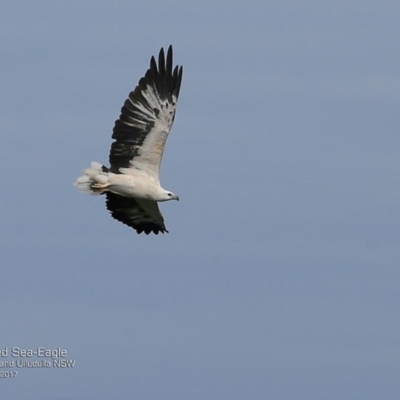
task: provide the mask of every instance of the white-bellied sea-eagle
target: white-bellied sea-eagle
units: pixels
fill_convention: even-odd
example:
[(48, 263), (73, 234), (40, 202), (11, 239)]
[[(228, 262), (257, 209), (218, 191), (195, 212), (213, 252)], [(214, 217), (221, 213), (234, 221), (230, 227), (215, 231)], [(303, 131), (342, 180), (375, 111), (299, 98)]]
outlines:
[(113, 218), (135, 229), (137, 233), (160, 233), (168, 232), (165, 226), (163, 217), (159, 210), (157, 202), (172, 200), (179, 200), (179, 197), (170, 191), (162, 188), (159, 179), (159, 171), (166, 141), (175, 117), (175, 111), (181, 84), (183, 71), (182, 66), (173, 68), (173, 46), (169, 46), (166, 56), (163, 48), (159, 51), (158, 66), (154, 57), (151, 58), (150, 67), (140, 80), (136, 88), (130, 93), (121, 110), (121, 114), (114, 127), (112, 137), (116, 141), (112, 143), (109, 157), (110, 167), (106, 167), (100, 163), (92, 162), (90, 168), (85, 169), (82, 176), (77, 179), (75, 183), (79, 191), (106, 195), (106, 206)]

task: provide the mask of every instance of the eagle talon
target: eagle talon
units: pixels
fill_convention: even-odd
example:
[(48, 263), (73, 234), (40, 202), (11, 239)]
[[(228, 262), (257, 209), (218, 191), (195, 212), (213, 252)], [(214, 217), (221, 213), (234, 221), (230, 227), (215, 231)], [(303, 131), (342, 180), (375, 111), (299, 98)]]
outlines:
[(91, 186), (92, 189), (103, 189), (109, 186), (110, 185), (109, 183), (105, 184), (103, 184), (95, 182), (96, 183), (92, 183)]

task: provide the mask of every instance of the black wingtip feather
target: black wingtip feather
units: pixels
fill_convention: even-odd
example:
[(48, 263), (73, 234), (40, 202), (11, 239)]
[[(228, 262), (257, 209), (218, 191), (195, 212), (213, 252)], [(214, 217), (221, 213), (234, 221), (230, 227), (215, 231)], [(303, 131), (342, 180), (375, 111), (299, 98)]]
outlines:
[[(155, 58), (156, 57), (152, 56), (150, 62), (150, 69), (156, 72), (157, 72), (157, 64), (155, 60)], [(144, 79), (143, 77), (142, 79)]]
[(166, 69), (167, 73), (172, 75), (173, 65), (173, 52), (172, 45), (170, 45), (167, 52)]
[(160, 75), (165, 75), (166, 71), (165, 66), (165, 57), (164, 50), (162, 47), (159, 53), (159, 57), (158, 70)]

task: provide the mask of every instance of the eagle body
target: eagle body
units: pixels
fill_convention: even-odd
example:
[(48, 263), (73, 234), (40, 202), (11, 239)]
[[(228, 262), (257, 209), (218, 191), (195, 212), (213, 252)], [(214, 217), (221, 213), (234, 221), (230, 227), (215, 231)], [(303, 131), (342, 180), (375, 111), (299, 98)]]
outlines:
[(110, 168), (96, 162), (92, 162), (90, 167), (83, 171), (83, 175), (76, 180), (75, 184), (79, 191), (106, 195), (106, 205), (113, 218), (135, 229), (137, 233), (162, 233), (167, 232), (162, 215), (159, 210), (157, 202), (180, 199), (176, 194), (161, 187), (159, 177), (159, 172), (166, 141), (173, 123), (182, 79), (183, 69), (177, 66), (173, 69), (173, 51), (170, 45), (165, 57), (164, 49), (160, 49), (157, 66), (155, 58), (151, 58), (150, 67), (126, 100), (121, 110), (120, 118), (115, 122), (112, 136), (113, 141), (109, 157)]

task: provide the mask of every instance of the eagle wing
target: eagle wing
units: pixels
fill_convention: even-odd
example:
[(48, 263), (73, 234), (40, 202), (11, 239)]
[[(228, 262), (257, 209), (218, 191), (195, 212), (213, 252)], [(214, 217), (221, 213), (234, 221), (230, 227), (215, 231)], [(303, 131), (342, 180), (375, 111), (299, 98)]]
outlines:
[(134, 229), (135, 229), (138, 234), (143, 233), (148, 234), (152, 232), (156, 234), (161, 233), (168, 232), (165, 226), (163, 217), (159, 210), (157, 202), (153, 201), (126, 197), (110, 192), (106, 192), (106, 206), (113, 218)]
[(182, 66), (173, 68), (173, 53), (172, 46), (169, 46), (166, 57), (163, 48), (159, 51), (158, 66), (154, 57), (151, 58), (150, 67), (140, 80), (136, 88), (130, 93), (121, 110), (121, 114), (114, 127), (112, 136), (115, 140), (112, 144), (109, 159), (112, 172), (117, 173), (134, 174), (135, 169), (142, 170), (159, 182), (159, 170), (167, 138), (174, 120), (176, 107), (181, 84), (183, 71)]

